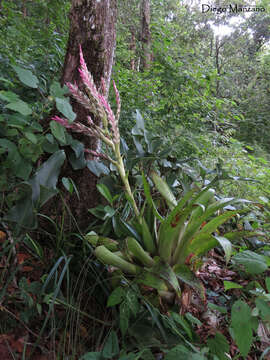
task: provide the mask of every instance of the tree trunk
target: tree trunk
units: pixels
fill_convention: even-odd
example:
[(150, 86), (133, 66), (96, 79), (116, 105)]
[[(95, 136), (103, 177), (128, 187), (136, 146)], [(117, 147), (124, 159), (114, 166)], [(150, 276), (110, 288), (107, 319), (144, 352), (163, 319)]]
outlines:
[(27, 13), (26, 2), (28, 0), (23, 0), (22, 6), (22, 10), (23, 18), (26, 18), (27, 17)]
[(143, 52), (142, 61), (142, 65), (144, 69), (146, 69), (150, 67), (151, 59), (151, 42), (150, 21), (150, 0), (142, 0), (142, 4), (141, 11), (142, 9), (141, 31), (142, 51)]
[(131, 70), (135, 70), (135, 64), (136, 48), (136, 43), (135, 30), (132, 26), (130, 29), (131, 36), (130, 43), (130, 44), (131, 58), (130, 64)]
[[(116, 0), (72, 0), (72, 4), (70, 12), (70, 30), (62, 77), (61, 80), (62, 85), (68, 82), (78, 85), (82, 89), (83, 87), (78, 70), (80, 62), (79, 59), (79, 45), (81, 45), (85, 61), (89, 70), (92, 74), (97, 88), (100, 87), (102, 77), (105, 81), (106, 86), (105, 95), (108, 96), (109, 87), (115, 47), (116, 35), (115, 27), (116, 19)], [(96, 177), (91, 173), (87, 167), (79, 170), (73, 170), (68, 161), (66, 161), (59, 178), (68, 177), (73, 180), (78, 190), (80, 197), (80, 201), (74, 193), (71, 195), (65, 191), (59, 181), (59, 187), (65, 195), (64, 202), (70, 210), (70, 212), (81, 229), (85, 229), (89, 224), (91, 218), (88, 209), (97, 205), (98, 197), (98, 193), (96, 190)], [(87, 115), (90, 115), (95, 122), (100, 124), (100, 119), (87, 112), (78, 102), (71, 100), (73, 111), (77, 114), (76, 121), (87, 124), (85, 120)], [(58, 216), (63, 217), (64, 215), (65, 228), (74, 228), (71, 218), (67, 211), (63, 211), (63, 201), (57, 202), (54, 198), (54, 203), (57, 220), (59, 222)], [(87, 149), (96, 150), (98, 146), (97, 141), (82, 134), (71, 133), (73, 137), (83, 143)], [(85, 159), (90, 159), (89, 155), (85, 155)], [(52, 214), (51, 208), (49, 213)]]
[(215, 53), (215, 60), (217, 73), (216, 88), (216, 97), (219, 97), (220, 93), (220, 66), (219, 51), (221, 46), (220, 45), (219, 38), (217, 35), (215, 46), (216, 44)]

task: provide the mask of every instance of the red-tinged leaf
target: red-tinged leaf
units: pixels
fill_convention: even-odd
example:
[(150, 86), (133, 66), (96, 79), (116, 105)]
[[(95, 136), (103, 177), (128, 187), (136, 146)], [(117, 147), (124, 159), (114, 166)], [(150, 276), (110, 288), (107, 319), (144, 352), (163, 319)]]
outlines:
[(22, 338), (20, 338), (16, 340), (13, 338), (11, 342), (11, 347), (14, 351), (14, 349), (19, 353), (21, 354), (22, 353), (24, 349), (24, 344), (25, 340), (22, 336)]
[(201, 226), (202, 229), (207, 223), (208, 222), (204, 221)]
[(31, 272), (35, 269), (33, 267), (29, 266), (25, 266), (22, 268), (22, 272)]
[(210, 234), (214, 231), (221, 225), (231, 218), (242, 212), (243, 211), (238, 211), (234, 210), (232, 211), (227, 211), (221, 215), (218, 216), (209, 221), (201, 230), (200, 233), (206, 233)]
[(6, 239), (6, 233), (5, 233), (2, 231), (0, 231), (0, 242), (4, 242)]
[(18, 253), (17, 256), (18, 264), (22, 264), (23, 262), (31, 257), (31, 255), (22, 253)]

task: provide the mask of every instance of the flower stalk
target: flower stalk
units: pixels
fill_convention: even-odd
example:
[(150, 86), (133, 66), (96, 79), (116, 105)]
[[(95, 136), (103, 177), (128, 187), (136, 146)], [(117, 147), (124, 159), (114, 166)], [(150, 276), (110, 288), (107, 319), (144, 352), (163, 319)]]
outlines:
[[(95, 124), (91, 117), (87, 116), (86, 122), (87, 126), (77, 121), (72, 123), (71, 123), (66, 119), (55, 115), (52, 119), (67, 128), (75, 132), (82, 133), (87, 136), (94, 137), (100, 140), (110, 148), (114, 154), (114, 158), (113, 158), (106, 154), (98, 153), (97, 158), (104, 158), (110, 161), (117, 169), (124, 186), (125, 192), (137, 218), (139, 219), (140, 214), (133, 195), (125, 169), (123, 159), (120, 150), (120, 134), (118, 124), (121, 108), (121, 102), (119, 93), (114, 81), (113, 86), (115, 94), (117, 107), (116, 114), (114, 114), (105, 96), (105, 84), (104, 79), (101, 79), (101, 90), (98, 91), (93, 79), (92, 75), (88, 70), (83, 55), (81, 47), (80, 48), (80, 66), (79, 70), (80, 76), (84, 85), (84, 92), (80, 90), (76, 84), (67, 83), (71, 96), (87, 110), (99, 118), (102, 123), (102, 127)], [(95, 152), (89, 149), (85, 151), (95, 156)]]

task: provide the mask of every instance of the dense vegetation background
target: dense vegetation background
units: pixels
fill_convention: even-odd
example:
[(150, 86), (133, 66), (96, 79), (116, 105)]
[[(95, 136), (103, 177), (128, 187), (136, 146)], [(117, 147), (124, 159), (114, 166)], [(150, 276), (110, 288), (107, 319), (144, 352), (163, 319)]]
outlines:
[[(53, 114), (62, 116), (75, 123), (75, 101), (69, 102), (69, 88), (61, 83), (70, 27), (69, 13), (74, 1), (61, 0), (9, 1), (1, 0), (0, 5), (0, 192), (0, 239), (1, 243), (0, 276), (0, 359), (166, 359), (267, 359), (270, 346), (269, 274), (270, 256), (269, 240), (270, 218), (270, 144), (269, 140), (270, 82), (270, 7), (267, 0), (257, 1), (256, 6), (264, 11), (230, 13), (202, 12), (201, 1), (182, 1), (118, 0), (115, 55), (111, 78), (115, 81), (121, 100), (119, 126), (121, 137), (121, 152), (126, 178), (122, 177), (116, 152), (103, 143), (98, 150), (106, 155), (100, 158), (86, 156), (91, 150), (82, 139), (52, 119)], [(152, 278), (131, 276), (125, 268), (100, 259), (95, 250), (96, 245), (104, 246), (137, 266), (144, 266)], [(170, 262), (166, 257), (167, 237), (162, 249), (162, 224), (169, 236), (177, 238), (173, 251), (186, 254), (178, 259), (183, 267), (179, 268), (175, 259)], [(86, 181), (97, 187), (95, 192), (99, 197), (92, 202), (81, 193), (78, 180), (82, 170)], [(132, 244), (125, 239), (131, 236), (144, 246), (143, 260), (130, 255)], [(117, 117), (120, 100), (111, 86), (108, 100)], [(176, 235), (166, 228), (166, 219), (177, 228), (180, 215), (183, 222)], [(206, 200), (203, 195), (209, 185), (216, 190)], [(116, 142), (115, 128), (111, 125), (109, 138)], [(87, 210), (83, 217), (75, 209), (82, 205)], [(206, 244), (203, 249), (194, 245), (194, 239)], [(152, 249), (146, 239), (151, 240), (158, 249)], [(251, 4), (235, 1), (240, 6)], [(188, 242), (181, 248), (181, 240)]]

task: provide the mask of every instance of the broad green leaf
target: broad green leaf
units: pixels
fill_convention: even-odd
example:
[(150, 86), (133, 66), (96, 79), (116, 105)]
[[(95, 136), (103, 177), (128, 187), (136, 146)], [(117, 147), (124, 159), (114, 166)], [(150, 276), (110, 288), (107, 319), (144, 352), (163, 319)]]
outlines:
[(50, 95), (54, 97), (55, 98), (63, 98), (65, 94), (69, 93), (68, 92), (68, 88), (64, 85), (62, 88), (59, 82), (53, 81), (50, 87)]
[(38, 86), (38, 78), (29, 70), (24, 69), (18, 66), (12, 66), (19, 78), (22, 83), (32, 88), (37, 88)]
[(29, 180), (29, 183), (32, 187), (33, 192), (32, 193), (32, 200), (35, 202), (39, 201), (41, 206), (53, 196), (57, 191), (56, 186), (61, 167), (65, 159), (65, 154), (63, 150), (60, 150), (55, 153), (44, 163), (41, 166), (36, 173), (33, 178)]
[(28, 180), (28, 179), (30, 175), (32, 170), (32, 166), (28, 161), (23, 158), (20, 157), (18, 164), (17, 163), (14, 169), (17, 177), (18, 177), (24, 180)]
[(106, 217), (112, 218), (115, 214), (117, 210), (114, 209), (110, 206), (105, 206), (104, 209), (105, 213), (106, 211), (104, 219), (108, 218)]
[(69, 102), (68, 100), (60, 98), (56, 98), (56, 106), (57, 110), (63, 114), (66, 118), (72, 122), (75, 120), (76, 116), (77, 115), (73, 112), (72, 107)]
[(9, 137), (13, 137), (19, 135), (19, 133), (17, 129), (8, 129), (6, 132), (6, 136)]
[(136, 113), (133, 114), (134, 119), (135, 117), (136, 123), (136, 127), (135, 125), (132, 129), (132, 135), (143, 135), (145, 130), (145, 128), (144, 119), (143, 119), (139, 110), (136, 110)]
[(54, 154), (44, 163), (41, 166), (37, 171), (35, 176), (35, 180), (40, 184), (48, 188), (52, 188), (56, 189), (56, 185), (58, 180), (58, 176), (60, 172), (61, 167), (66, 157), (65, 158), (65, 153), (63, 150), (59, 150)]
[(246, 271), (251, 274), (258, 274), (262, 273), (266, 270), (267, 270), (268, 266), (266, 262), (264, 257), (261, 255), (256, 253), (249, 250), (245, 250), (247, 251), (240, 252), (236, 255), (233, 257), (233, 261), (238, 265), (243, 265)]
[(17, 101), (20, 100), (18, 95), (16, 93), (9, 91), (0, 91), (0, 99), (4, 101), (6, 101), (12, 103)]
[(211, 338), (207, 340), (207, 345), (210, 349), (212, 354), (213, 354), (217, 355), (219, 360), (227, 360), (231, 358), (224, 354), (229, 354), (230, 349), (229, 345), (225, 336), (219, 332), (217, 332), (214, 338)]
[(144, 120), (139, 110), (136, 109), (136, 114), (135, 116), (136, 120), (136, 124), (138, 128), (138, 129), (142, 129), (140, 130), (145, 131), (145, 125)]
[(59, 147), (57, 143), (56, 138), (54, 143), (49, 142), (46, 138), (42, 143), (42, 149), (47, 152), (51, 154), (52, 154), (59, 150)]
[(88, 169), (95, 175), (98, 177), (100, 177), (100, 175), (105, 174), (103, 175), (108, 175), (110, 171), (109, 171), (108, 167), (101, 162), (101, 161), (92, 160), (88, 160), (86, 161)]
[(218, 236), (214, 236), (215, 240), (216, 239), (223, 249), (225, 254), (226, 263), (227, 265), (229, 261), (231, 256), (232, 251), (232, 247), (231, 243), (226, 237)]
[(99, 205), (94, 208), (89, 209), (88, 211), (96, 217), (100, 219), (104, 220), (105, 214), (104, 210), (104, 206), (100, 205)]
[(10, 103), (5, 106), (6, 108), (20, 113), (21, 114), (25, 116), (32, 114), (32, 110), (28, 105), (28, 104), (21, 100), (18, 100), (18, 101)]
[(107, 302), (107, 307), (111, 307), (117, 305), (122, 302), (125, 297), (125, 290), (120, 286), (113, 290), (113, 291), (110, 295)]
[(106, 359), (111, 359), (119, 353), (119, 349), (118, 338), (116, 332), (112, 330), (105, 343), (104, 347), (102, 351), (102, 356)]
[(268, 321), (266, 322), (270, 323), (270, 310), (269, 301), (266, 301), (262, 299), (258, 298), (255, 300), (256, 306), (260, 311), (261, 319), (264, 321)]
[(97, 184), (96, 186), (101, 195), (112, 205), (113, 201), (112, 195), (111, 194), (109, 190), (105, 184), (99, 183), (101, 184)]
[(211, 220), (202, 228), (200, 232), (202, 233), (206, 233), (210, 234), (215, 231), (218, 227), (224, 223), (229, 219), (235, 216), (240, 212), (238, 211), (226, 211), (226, 212), (218, 216), (217, 216)]
[(20, 227), (29, 228), (27, 229), (32, 229), (36, 228), (37, 224), (37, 219), (35, 215), (34, 214), (34, 209), (33, 204), (31, 198), (31, 194), (27, 195), (22, 199), (17, 202), (16, 205), (11, 208), (8, 213), (4, 217), (5, 220), (9, 221), (14, 222)]
[(30, 140), (33, 144), (37, 144), (38, 140), (35, 134), (34, 134), (30, 132), (27, 132), (24, 134), (27, 139)]
[[(206, 251), (216, 246), (211, 234), (212, 232), (216, 231), (218, 227), (224, 223), (230, 218), (236, 215), (240, 211), (227, 211), (223, 214), (215, 217), (202, 227), (201, 217), (196, 221), (188, 225), (184, 235), (178, 245), (175, 252), (175, 256), (176, 262), (183, 263), (188, 255), (193, 252), (197, 254), (201, 254)], [(224, 250), (226, 250), (226, 256), (229, 258), (230, 253), (229, 248), (229, 241), (219, 241), (216, 239), (222, 246), (225, 246)]]
[(52, 133), (55, 137), (61, 143), (65, 144), (66, 142), (66, 131), (64, 127), (54, 120), (50, 122), (50, 128)]
[(177, 202), (175, 197), (169, 187), (167, 183), (159, 176), (154, 172), (152, 172), (151, 175), (151, 177), (156, 187), (162, 196), (163, 196), (167, 203), (170, 209), (172, 210), (177, 206)]
[(224, 279), (224, 287), (225, 291), (232, 289), (243, 288), (243, 286), (234, 282), (230, 281), (225, 281)]
[(62, 179), (62, 183), (68, 192), (70, 192), (71, 195), (73, 192), (73, 185), (69, 178), (63, 177)]
[(193, 254), (197, 256), (199, 255), (203, 255), (204, 254), (218, 245), (218, 241), (211, 235), (207, 234), (203, 234), (199, 233), (199, 234), (189, 241), (190, 242), (186, 241), (186, 246), (183, 246), (178, 257), (177, 259), (176, 257), (176, 263), (184, 264), (186, 260), (187, 257), (191, 254)]
[(14, 151), (16, 151), (17, 148), (15, 144), (9, 140), (8, 139), (0, 138), (0, 147), (2, 147), (6, 149), (11, 152)]
[(18, 177), (24, 180), (27, 180), (32, 170), (32, 167), (30, 163), (21, 156), (18, 150), (16, 145), (12, 142), (10, 140), (1, 138), (0, 141), (0, 148), (3, 148), (8, 150), (7, 162), (8, 162), (8, 167), (12, 169), (16, 175)]
[(243, 199), (228, 198), (224, 198), (220, 200), (219, 200), (212, 204), (208, 206), (207, 210), (206, 211), (203, 215), (201, 220), (204, 221), (208, 219), (209, 217), (210, 216), (219, 210), (222, 209), (226, 206), (237, 203), (251, 203), (251, 201)]
[(78, 141), (79, 140), (73, 140), (71, 144), (70, 145), (76, 156), (76, 158), (78, 158), (82, 155), (80, 154), (84, 154), (84, 145), (83, 143)]
[(80, 156), (77, 156), (78, 152), (77, 151), (77, 155), (75, 151), (74, 152), (70, 152), (68, 155), (68, 159), (73, 169), (73, 170), (77, 170), (85, 168), (87, 163), (85, 159), (84, 151), (81, 151), (79, 155)]
[(199, 196), (194, 204), (195, 205), (197, 205), (197, 209), (196, 207), (195, 210), (192, 211), (191, 220), (193, 219), (196, 221), (197, 218), (206, 212), (205, 210), (210, 200), (214, 197), (215, 193), (214, 189), (212, 189), (210, 188)]
[(169, 261), (170, 257), (171, 257), (172, 247), (175, 241), (177, 241), (179, 237), (179, 233), (185, 222), (191, 213), (193, 204), (196, 200), (196, 198), (191, 200), (189, 205), (184, 208), (186, 204), (190, 199), (194, 193), (194, 190), (190, 190), (192, 191), (187, 192), (174, 209), (161, 224), (159, 230), (158, 238), (160, 255), (165, 261)]
[[(139, 159), (143, 157), (145, 153), (142, 145), (140, 141), (138, 141), (142, 139), (142, 136), (134, 135), (133, 136), (133, 141), (138, 153), (139, 153), (140, 157), (140, 158), (135, 158), (133, 162), (133, 166), (135, 166), (134, 162), (135, 163), (136, 163), (140, 161), (141, 160)], [(132, 130), (133, 131), (134, 127)]]
[(252, 318), (251, 313), (251, 309), (244, 301), (238, 300), (233, 304), (231, 314), (231, 325), (233, 329), (235, 341), (243, 357), (246, 358), (250, 350), (253, 338), (252, 333), (252, 326), (251, 322)]

